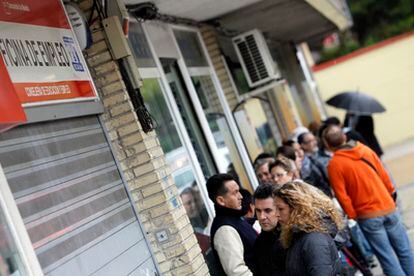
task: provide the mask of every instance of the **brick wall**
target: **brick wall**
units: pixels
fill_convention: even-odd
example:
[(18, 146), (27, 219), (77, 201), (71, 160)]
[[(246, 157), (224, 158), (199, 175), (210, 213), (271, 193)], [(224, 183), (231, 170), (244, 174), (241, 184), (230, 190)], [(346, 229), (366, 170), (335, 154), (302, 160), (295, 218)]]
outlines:
[[(140, 219), (146, 232), (157, 261), (163, 275), (208, 275), (209, 273), (193, 230), (179, 196), (169, 169), (165, 161), (164, 154), (154, 131), (147, 134), (143, 132), (135, 113), (121, 76), (117, 62), (112, 59), (100, 21), (96, 19), (91, 27), (93, 35), (93, 45), (84, 54), (99, 94), (106, 110), (102, 116), (109, 135), (114, 152), (120, 164), (133, 198), (138, 210)], [(91, 11), (93, 0), (87, 0), (80, 3), (81, 9), (85, 11), (88, 19)]]
[(211, 59), (212, 63), (225, 95), (229, 105), (232, 110), (238, 102), (237, 95), (232, 86), (231, 81), (227, 72), (223, 61), (221, 56), (221, 52), (217, 37), (216, 31), (213, 27), (205, 25), (200, 29), (202, 37), (207, 49), (207, 51)]

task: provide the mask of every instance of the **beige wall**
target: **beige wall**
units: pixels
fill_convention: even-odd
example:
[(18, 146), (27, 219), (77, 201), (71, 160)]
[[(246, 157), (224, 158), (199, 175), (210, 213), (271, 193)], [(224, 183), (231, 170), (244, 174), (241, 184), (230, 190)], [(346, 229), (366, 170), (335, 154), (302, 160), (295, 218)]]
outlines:
[[(314, 72), (314, 76), (316, 80), (323, 100), (325, 101), (338, 92), (346, 90), (354, 90), (358, 89), (377, 98), (388, 110), (384, 113), (374, 115), (376, 132), (380, 142), (385, 148), (390, 147), (414, 138), (414, 57), (413, 53), (414, 47), (414, 33), (372, 50), (339, 63)], [(329, 115), (336, 115), (342, 120), (345, 113), (341, 110), (327, 106), (327, 111)]]

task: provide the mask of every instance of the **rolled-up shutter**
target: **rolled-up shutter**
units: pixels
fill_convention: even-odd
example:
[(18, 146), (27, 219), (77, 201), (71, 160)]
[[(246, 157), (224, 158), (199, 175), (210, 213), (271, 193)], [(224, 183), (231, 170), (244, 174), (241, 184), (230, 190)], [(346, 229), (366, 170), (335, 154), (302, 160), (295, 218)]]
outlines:
[(102, 128), (96, 116), (86, 117), (33, 124), (18, 127), (0, 135), (0, 162), (4, 169), (10, 187), (43, 271), (47, 275), (156, 275), (156, 270), (151, 252), (135, 213)]

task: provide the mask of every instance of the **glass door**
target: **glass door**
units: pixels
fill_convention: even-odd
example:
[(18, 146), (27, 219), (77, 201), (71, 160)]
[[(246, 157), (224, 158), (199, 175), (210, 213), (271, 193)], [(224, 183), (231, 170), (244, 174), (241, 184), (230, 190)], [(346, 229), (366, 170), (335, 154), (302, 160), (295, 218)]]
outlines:
[(180, 51), (181, 57), (177, 62), (187, 88), (189, 97), (194, 108), (195, 114), (199, 121), (216, 165), (219, 172), (232, 174), (244, 188), (253, 191), (257, 184), (257, 181), (246, 149), (245, 148), (233, 116), (224, 95), (217, 78), (206, 54), (197, 31), (179, 27), (175, 27), (171, 30), (176, 40), (176, 44)]
[(43, 275), (41, 268), (37, 259), (31, 242), (15, 201), (0, 163), (0, 275), (20, 276), (27, 275)]
[(26, 273), (21, 257), (19, 253), (13, 236), (11, 232), (10, 226), (6, 218), (3, 208), (0, 208), (0, 275), (25, 275)]
[(165, 154), (166, 161), (170, 168), (176, 185), (179, 191), (182, 201), (195, 232), (200, 233), (204, 233), (208, 231), (209, 219), (209, 215), (197, 184), (196, 177), (189, 154), (181, 141), (181, 139), (164, 97), (159, 80), (154, 78), (143, 79), (143, 85), (141, 89), (146, 106), (156, 122), (156, 132), (161, 146)]
[(195, 115), (194, 108), (190, 103), (188, 93), (183, 82), (177, 63), (174, 59), (161, 59), (161, 63), (167, 80), (181, 115), (187, 132), (190, 138), (191, 142), (204, 175), (206, 179), (218, 172), (217, 168), (204, 136), (201, 129), (199, 121)]
[[(178, 79), (174, 79), (173, 75), (169, 73), (168, 78), (172, 78), (170, 87), (166, 87), (165, 76), (160, 73), (162, 69), (160, 63), (157, 59), (152, 45), (147, 39), (146, 31), (139, 22), (133, 22), (130, 27), (129, 37), (129, 41), (135, 57), (139, 72), (143, 80), (143, 84), (140, 89), (146, 106), (153, 118), (156, 126), (155, 131), (161, 147), (165, 155), (165, 159), (170, 169), (184, 206), (191, 223), (196, 233), (209, 233), (209, 225), (211, 221), (210, 217), (211, 209), (207, 200), (207, 193), (203, 187), (205, 180), (198, 164), (195, 162), (194, 151), (189, 144), (187, 135), (182, 130), (182, 121), (177, 115), (177, 104), (171, 101), (171, 90), (179, 92), (180, 86)], [(215, 170), (214, 166), (206, 165), (201, 168), (208, 174), (214, 174)], [(185, 103), (183, 103), (183, 110), (185, 110)], [(187, 119), (192, 123), (191, 118)], [(206, 161), (202, 164), (209, 164)]]

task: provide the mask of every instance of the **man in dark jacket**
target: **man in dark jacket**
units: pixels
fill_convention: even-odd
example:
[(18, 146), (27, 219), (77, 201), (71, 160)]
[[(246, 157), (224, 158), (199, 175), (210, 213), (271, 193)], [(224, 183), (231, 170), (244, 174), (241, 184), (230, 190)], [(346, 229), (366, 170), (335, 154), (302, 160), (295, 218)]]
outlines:
[(301, 172), (301, 176), (304, 181), (318, 188), (330, 197), (332, 197), (332, 193), (325, 165), (324, 164), (329, 162), (325, 160), (329, 157), (323, 157), (318, 154), (318, 149), (317, 140), (314, 135), (310, 132), (305, 132), (298, 136), (298, 142), (303, 150), (305, 154), (302, 164)]
[(285, 269), (286, 251), (283, 247), (279, 239), (280, 237), (280, 228), (278, 225), (278, 212), (274, 203), (273, 194), (273, 186), (269, 184), (263, 184), (258, 187), (254, 194), (254, 200), (256, 216), (262, 229), (262, 231), (256, 240), (254, 247), (255, 267), (255, 275), (261, 276), (285, 275)]
[(210, 236), (212, 248), (218, 262), (224, 272), (228, 275), (239, 275), (248, 276), (253, 275), (254, 267), (254, 260), (253, 249), (254, 243), (257, 237), (257, 234), (250, 224), (243, 218), (244, 213), (242, 209), (242, 197), (239, 186), (233, 177), (227, 174), (218, 174), (209, 178), (206, 185), (210, 199), (214, 202), (216, 216), (213, 221), (211, 228), (211, 234)]

